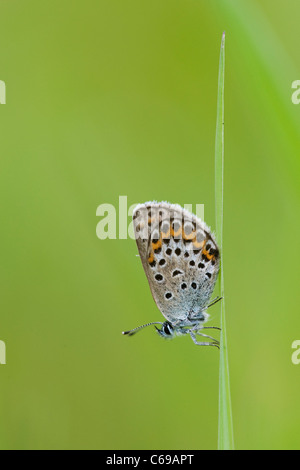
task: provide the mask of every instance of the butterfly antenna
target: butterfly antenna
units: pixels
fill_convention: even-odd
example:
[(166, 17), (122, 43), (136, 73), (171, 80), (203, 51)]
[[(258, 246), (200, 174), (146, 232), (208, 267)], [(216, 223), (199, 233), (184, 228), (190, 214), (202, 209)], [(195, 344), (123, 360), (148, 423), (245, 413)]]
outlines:
[(122, 332), (123, 335), (127, 335), (131, 336), (133, 335), (142, 329), (149, 326), (157, 324), (163, 325), (163, 323), (161, 322), (153, 322), (146, 324), (135, 328), (131, 330), (125, 331)]

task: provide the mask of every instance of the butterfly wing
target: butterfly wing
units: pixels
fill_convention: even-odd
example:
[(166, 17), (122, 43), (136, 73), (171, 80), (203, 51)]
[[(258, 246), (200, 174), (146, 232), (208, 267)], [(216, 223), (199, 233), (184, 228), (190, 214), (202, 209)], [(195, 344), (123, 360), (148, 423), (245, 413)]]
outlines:
[(220, 256), (217, 244), (209, 228), (201, 220), (178, 205), (163, 202), (159, 203), (150, 202), (136, 206), (133, 215), (134, 228), (137, 245), (142, 263), (149, 283), (153, 298), (164, 317), (172, 323), (197, 315), (205, 308), (212, 294), (218, 274), (220, 263)]

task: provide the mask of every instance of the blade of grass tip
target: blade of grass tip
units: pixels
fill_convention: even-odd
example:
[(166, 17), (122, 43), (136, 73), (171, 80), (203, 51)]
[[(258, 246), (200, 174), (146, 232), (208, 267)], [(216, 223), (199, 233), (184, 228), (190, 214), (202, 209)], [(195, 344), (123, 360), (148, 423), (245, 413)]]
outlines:
[[(225, 315), (224, 283), (223, 264), (221, 260), (220, 275), (219, 279), (220, 287), (220, 294), (223, 299), (221, 303), (221, 330), (220, 353), (219, 378), (219, 418), (218, 441), (218, 448), (221, 450), (229, 450), (234, 448), (230, 388), (228, 360)], [(216, 215), (216, 230), (222, 256), (223, 260), (223, 204), (224, 182), (224, 87), (225, 65), (225, 33), (223, 33), (221, 45), (218, 82), (217, 118), (215, 150), (215, 193)]]

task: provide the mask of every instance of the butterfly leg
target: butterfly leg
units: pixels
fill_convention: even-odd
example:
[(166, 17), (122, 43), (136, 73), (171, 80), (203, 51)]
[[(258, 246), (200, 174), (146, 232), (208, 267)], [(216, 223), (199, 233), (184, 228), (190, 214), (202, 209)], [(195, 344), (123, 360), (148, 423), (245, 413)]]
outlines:
[(216, 342), (219, 343), (219, 341), (214, 338), (199, 331), (199, 330), (206, 329), (216, 329), (220, 330), (220, 328), (216, 327), (208, 327), (200, 326), (196, 326), (190, 330), (194, 331), (193, 332), (201, 336), (211, 339)]
[(207, 337), (213, 339), (213, 341), (209, 342), (201, 342), (197, 341), (197, 339), (194, 332), (193, 331), (189, 331), (191, 337), (193, 341), (196, 345), (203, 346), (216, 346), (219, 350), (219, 342), (215, 340), (215, 339), (208, 336), (200, 333), (201, 336)]
[(200, 331), (195, 331), (195, 333), (206, 338), (208, 338), (219, 344), (219, 341), (212, 337), (203, 333), (198, 332)]

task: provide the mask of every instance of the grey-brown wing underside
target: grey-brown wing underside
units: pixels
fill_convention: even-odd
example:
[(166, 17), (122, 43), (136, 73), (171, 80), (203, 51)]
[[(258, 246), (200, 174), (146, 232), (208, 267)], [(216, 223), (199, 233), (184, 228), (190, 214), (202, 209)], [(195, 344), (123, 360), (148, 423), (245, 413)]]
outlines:
[(166, 203), (154, 203), (150, 202), (137, 206), (134, 211), (133, 216), (134, 230), (140, 257), (149, 283), (153, 298), (164, 317), (173, 323), (187, 319), (188, 314), (191, 318), (205, 309), (213, 291), (219, 270), (220, 256), (216, 242), (208, 227), (200, 219), (178, 206)]

